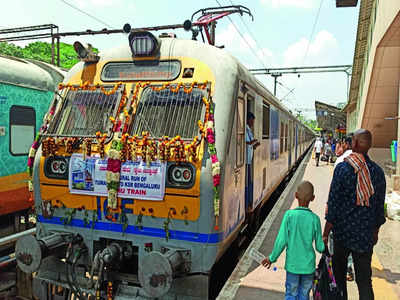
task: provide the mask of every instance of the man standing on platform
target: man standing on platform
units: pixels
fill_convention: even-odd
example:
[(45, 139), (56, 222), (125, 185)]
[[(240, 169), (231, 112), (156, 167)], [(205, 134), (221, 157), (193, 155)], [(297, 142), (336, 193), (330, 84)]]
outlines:
[(319, 162), (321, 153), (323, 146), (323, 144), (321, 140), (319, 139), (321, 138), (317, 138), (314, 146), (315, 156), (316, 164), (317, 168), (319, 166)]
[(331, 184), (328, 201), (328, 209), (323, 237), (325, 243), (327, 244), (330, 231), (333, 230), (334, 247), (333, 262), (333, 271), (339, 288), (343, 290), (345, 299), (347, 300), (347, 294), (346, 277), (348, 256), (351, 252), (353, 258), (357, 285), (360, 299), (365, 300), (374, 300), (371, 278), (372, 274), (371, 263), (373, 248), (377, 241), (380, 226), (385, 223), (384, 210), (384, 204), (386, 188), (386, 183), (383, 170), (369, 158), (367, 153), (371, 146), (372, 140), (371, 132), (364, 129), (359, 129), (354, 134), (352, 141), (352, 153), (336, 166)]
[(253, 113), (249, 112), (247, 113), (246, 136), (246, 150), (247, 154), (246, 167), (246, 180), (245, 195), (246, 211), (248, 211), (251, 207), (253, 199), (253, 154), (254, 151), (260, 144), (258, 140), (254, 138), (253, 131), (255, 117)]

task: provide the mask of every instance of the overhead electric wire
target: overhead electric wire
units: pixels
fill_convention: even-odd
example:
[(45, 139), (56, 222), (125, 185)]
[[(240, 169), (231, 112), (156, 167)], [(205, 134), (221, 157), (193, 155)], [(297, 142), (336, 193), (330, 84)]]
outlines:
[(308, 54), (309, 50), (316, 27), (320, 14), (322, 6), (324, 0), (320, 0), (320, 3), (318, 11), (315, 19), (314, 22), (311, 33), (309, 40), (307, 44), (307, 46), (305, 54), (303, 58), (302, 66), (303, 65), (304, 65), (305, 60)]
[[(255, 36), (248, 25), (247, 24), (244, 20), (242, 15), (240, 15), (240, 18), (242, 22), (246, 28), (250, 35), (253, 40), (255, 41), (256, 45), (262, 54), (263, 54), (263, 48), (261, 47), (260, 46)], [(229, 0), (229, 1), (234, 7), (235, 3), (234, 5), (233, 1)], [(266, 65), (264, 64), (263, 64), (264, 66)]]
[(82, 10), (75, 6), (65, 0), (60, 0), (60, 1), (74, 9), (84, 14), (89, 17), (106, 26), (110, 28), (111, 29), (116, 29), (110, 25), (106, 23), (100, 19), (88, 13), (83, 10)]
[[(267, 68), (264, 63), (257, 54), (254, 50), (253, 48), (248, 42), (243, 35), (239, 30), (235, 24), (234, 23), (230, 16), (229, 15), (227, 16), (230, 21), (239, 35), (241, 36), (242, 40), (246, 43), (253, 54), (259, 61), (264, 68)], [(215, 0), (220, 7), (222, 7), (222, 6), (218, 0)]]

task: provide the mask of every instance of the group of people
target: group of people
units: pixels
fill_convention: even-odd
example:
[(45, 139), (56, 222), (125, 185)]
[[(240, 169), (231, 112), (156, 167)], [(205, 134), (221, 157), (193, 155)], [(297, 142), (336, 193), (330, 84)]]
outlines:
[(372, 276), (371, 261), (374, 246), (377, 242), (380, 227), (385, 223), (384, 206), (386, 187), (385, 177), (382, 169), (369, 158), (368, 154), (372, 141), (371, 133), (367, 130), (361, 129), (355, 132), (352, 137), (347, 138), (340, 145), (342, 153), (337, 160), (330, 188), (325, 216), (326, 223), (322, 233), (319, 217), (309, 209), (309, 203), (314, 200), (314, 188), (311, 182), (304, 181), (298, 186), (295, 196), (298, 201), (298, 207), (287, 211), (284, 216), (272, 252), (262, 263), (266, 267), (270, 267), (286, 247), (286, 257), (285, 268), (287, 273), (285, 299), (290, 300), (298, 300), (309, 299), (309, 294), (313, 284), (315, 269), (315, 251), (313, 247), (314, 242), (316, 251), (321, 253), (328, 252), (328, 244), (333, 251), (332, 255), (333, 273), (338, 287), (341, 292), (342, 299), (347, 300), (347, 281), (348, 261), (350, 254), (354, 260), (355, 278), (359, 293), (359, 299), (366, 300), (374, 299), (371, 276)]
[(314, 153), (316, 162), (316, 166), (319, 166), (319, 161), (322, 160), (321, 157), (322, 154), (328, 165), (336, 162), (336, 158), (340, 157), (350, 148), (351, 150), (351, 137), (348, 137), (338, 141), (334, 139), (329, 139), (325, 140), (317, 137), (314, 147)]

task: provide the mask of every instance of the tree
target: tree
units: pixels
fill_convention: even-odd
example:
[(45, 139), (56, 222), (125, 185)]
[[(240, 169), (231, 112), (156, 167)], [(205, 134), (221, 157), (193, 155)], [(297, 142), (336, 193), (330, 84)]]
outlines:
[[(28, 59), (32, 59), (42, 61), (47, 63), (51, 63), (51, 44), (49, 43), (37, 41), (29, 44), (23, 48), (9, 43), (4, 42), (0, 42), (0, 54), (22, 58)], [(69, 69), (79, 61), (77, 57), (76, 53), (72, 45), (64, 43), (60, 43), (60, 67), (64, 68)], [(94, 48), (93, 49), (94, 52), (98, 53), (98, 49)]]
[(312, 119), (306, 119), (306, 117), (299, 112), (298, 112), (296, 116), (297, 119), (301, 122), (309, 127), (314, 130), (318, 127), (317, 125), (317, 121)]

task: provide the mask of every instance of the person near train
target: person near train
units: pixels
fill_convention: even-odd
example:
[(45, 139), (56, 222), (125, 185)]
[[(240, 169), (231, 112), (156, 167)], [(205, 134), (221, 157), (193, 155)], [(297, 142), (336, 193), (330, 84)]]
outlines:
[(343, 153), (344, 152), (343, 148), (344, 142), (340, 140), (337, 144), (336, 146), (335, 153), (336, 157), (340, 157)]
[(304, 300), (309, 300), (309, 294), (313, 284), (314, 274), (316, 265), (315, 262), (316, 257), (313, 245), (315, 242), (315, 248), (318, 252), (322, 253), (325, 249), (324, 243), (322, 239), (321, 225), (319, 217), (309, 209), (309, 203), (315, 199), (313, 185), (308, 181), (303, 181), (297, 188), (295, 195), (299, 205), (297, 208), (289, 210), (285, 213), (271, 254), (261, 262), (264, 267), (270, 268), (271, 264), (275, 262), (286, 247), (285, 271), (286, 269), (285, 300), (293, 299)]
[(246, 132), (246, 155), (247, 153), (246, 162), (246, 193), (245, 197), (246, 211), (250, 209), (252, 203), (253, 197), (253, 181), (252, 170), (253, 152), (260, 144), (258, 140), (254, 138), (253, 132), (252, 130), (254, 126), (255, 117), (253, 113), (249, 112), (247, 113)]
[(352, 153), (352, 145), (351, 147), (352, 142), (352, 138), (350, 137), (346, 137), (342, 146), (342, 153), (340, 156), (339, 154), (334, 166), (335, 167), (340, 163), (344, 161), (344, 159)]
[(314, 148), (316, 164), (317, 168), (319, 166), (319, 162), (321, 153), (323, 146), (323, 144), (320, 138), (317, 138), (315, 143)]
[(328, 166), (330, 162), (330, 160), (332, 157), (333, 156), (331, 146), (329, 139), (328, 142), (327, 140), (324, 146), (324, 155), (326, 159), (327, 163)]
[(371, 264), (373, 249), (378, 240), (379, 228), (385, 223), (384, 208), (386, 185), (385, 175), (381, 167), (369, 158), (368, 153), (372, 143), (372, 135), (368, 130), (360, 129), (354, 133), (352, 140), (352, 153), (335, 167), (328, 198), (328, 206), (323, 238), (327, 245), (330, 232), (333, 231), (333, 271), (338, 286), (344, 293), (344, 300), (347, 300), (347, 289), (346, 278), (348, 259), (349, 254), (352, 254), (355, 272), (355, 280), (357, 284), (359, 293), (359, 299), (366, 300), (373, 300), (374, 296), (371, 279), (372, 273)]

